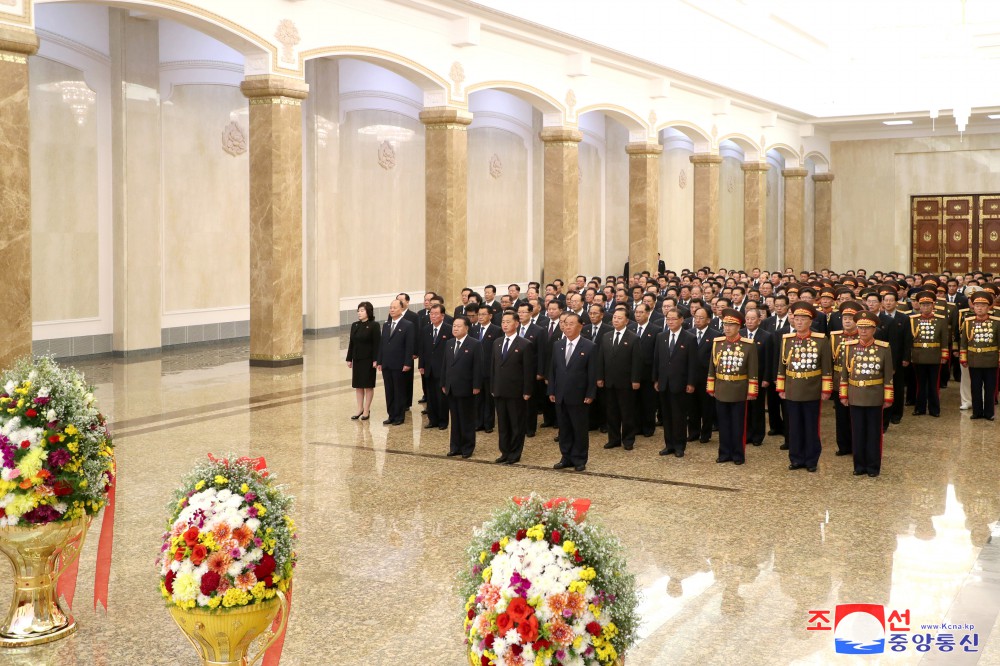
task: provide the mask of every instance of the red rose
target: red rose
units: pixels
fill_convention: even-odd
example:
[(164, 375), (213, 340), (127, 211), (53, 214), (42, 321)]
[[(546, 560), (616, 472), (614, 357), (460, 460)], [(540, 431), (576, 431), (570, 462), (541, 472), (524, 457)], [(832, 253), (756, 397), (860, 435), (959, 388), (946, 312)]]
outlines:
[(526, 531), (525, 529), (521, 529), (517, 531), (516, 536), (516, 540), (522, 540), (526, 538)]
[(516, 597), (510, 601), (506, 611), (513, 621), (517, 623), (523, 622), (528, 616), (534, 614), (534, 609), (527, 604), (524, 598), (520, 597)]
[(580, 563), (583, 559), (578, 550), (577, 549), (574, 553), (574, 558), (575, 562)]
[(47, 439), (49, 443), (58, 443), (59, 441), (59, 437), (61, 437), (57, 434), (49, 435)]
[(551, 537), (551, 542), (554, 544), (559, 544), (561, 541), (561, 535), (559, 531), (553, 530)]
[(523, 648), (520, 644), (515, 644), (510, 646), (511, 651), (515, 655), (519, 655), (523, 652)]
[(540, 638), (532, 643), (533, 650), (536, 652), (550, 647), (552, 644), (551, 642), (545, 639)]
[(268, 554), (264, 554), (258, 564), (254, 568), (254, 572), (255, 576), (258, 580), (262, 580), (270, 576), (276, 570), (276, 562), (273, 556)]
[(469, 620), (471, 620), (475, 617), (475, 613), (473, 609), (469, 609), (467, 613), (467, 616)]
[(203, 595), (209, 595), (217, 589), (222, 577), (217, 573), (211, 570), (204, 573), (201, 580), (200, 590)]
[(181, 561), (184, 559), (186, 551), (185, 549), (178, 548), (176, 552), (174, 557), (175, 561)]
[(197, 543), (199, 534), (199, 530), (195, 527), (191, 527), (183, 533), (183, 537), (185, 542), (188, 546), (192, 546)]
[(20, 448), (25, 449), (29, 448), (30, 446), (30, 442), (29, 440), (25, 440), (20, 443)]
[(480, 662), (481, 666), (490, 666), (490, 662), (489, 658), (484, 655), (483, 655)]
[(494, 554), (498, 553), (500, 546), (498, 542), (494, 542), (491, 546), (491, 552)]
[(271, 587), (274, 585), (273, 580), (273, 576), (269, 575), (262, 579), (259, 579), (259, 581), (264, 583), (265, 587)]
[(165, 588), (169, 594), (173, 594), (173, 582), (176, 574), (171, 570), (168, 569), (164, 579)]
[(513, 620), (508, 613), (501, 613), (497, 618), (498, 631), (501, 635), (505, 635), (513, 626)]
[(602, 628), (600, 624), (596, 621), (592, 621), (586, 625), (586, 631), (593, 636), (598, 636), (601, 632)]
[(31, 408), (30, 408), (26, 410), (25, 415), (29, 418), (34, 418), (36, 417), (38, 413), (35, 409)]
[(199, 566), (207, 556), (207, 548), (202, 544), (196, 544), (192, 547), (191, 560), (195, 566)]
[(522, 642), (527, 643), (535, 641), (538, 637), (538, 621), (536, 616), (533, 614), (524, 621), (519, 624), (517, 630)]
[(56, 496), (63, 496), (67, 495), (72, 494), (73, 490), (71, 486), (65, 482), (61, 480), (57, 480), (53, 485), (53, 490)]
[(495, 639), (496, 638), (494, 634), (490, 633), (486, 637), (484, 641), (484, 646), (485, 644), (486, 649), (492, 649)]

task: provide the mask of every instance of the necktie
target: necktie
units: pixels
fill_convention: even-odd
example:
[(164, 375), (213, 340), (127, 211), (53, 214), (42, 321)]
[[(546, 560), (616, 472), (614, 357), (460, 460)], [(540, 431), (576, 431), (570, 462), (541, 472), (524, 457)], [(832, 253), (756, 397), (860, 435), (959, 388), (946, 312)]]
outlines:
[(675, 332), (671, 332), (669, 343), (668, 351), (671, 356), (673, 352), (675, 344), (676, 336)]
[(637, 331), (637, 335), (641, 338), (643, 331), (643, 326), (639, 326)]
[(555, 321), (553, 320), (554, 321), (550, 321), (549, 334), (550, 335), (552, 334), (555, 328)]
[(433, 338), (436, 342), (438, 335), (439, 331), (438, 327), (435, 327), (433, 330)]
[(510, 344), (510, 338), (506, 338), (505, 341), (502, 351), (502, 356), (506, 358)]
[(778, 330), (782, 329), (784, 326), (784, 320), (783, 318), (778, 320)]
[(484, 339), (486, 328), (481, 326), (479, 340), (481, 341)]
[(565, 360), (567, 364), (572, 356), (572, 352), (574, 343), (573, 341), (568, 341), (566, 347)]
[(391, 337), (395, 330), (397, 323), (394, 319), (390, 326), (390, 337)]
[(520, 337), (524, 337), (526, 333), (526, 327), (524, 326), (521, 327)]
[(462, 345), (462, 341), (456, 339), (455, 352), (456, 356), (457, 355)]
[(748, 336), (751, 342), (753, 341), (754, 337), (754, 332), (752, 331), (748, 331)]
[(703, 331), (701, 330), (698, 331), (697, 340), (697, 341), (700, 346), (701, 340), (702, 342)]
[(614, 346), (617, 347), (619, 344), (621, 336), (621, 332), (620, 331), (615, 334)]

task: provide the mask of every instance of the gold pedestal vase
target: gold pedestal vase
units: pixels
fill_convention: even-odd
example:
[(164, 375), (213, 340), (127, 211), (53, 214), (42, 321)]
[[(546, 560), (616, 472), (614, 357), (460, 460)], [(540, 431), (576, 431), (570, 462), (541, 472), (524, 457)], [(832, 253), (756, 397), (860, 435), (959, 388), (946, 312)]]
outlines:
[[(208, 609), (202, 608), (184, 609), (172, 604), (168, 609), (174, 620), (198, 653), (203, 666), (252, 666), (284, 631), (288, 616), (288, 605), (285, 595), (278, 590), (275, 598), (261, 602), (231, 609)], [(251, 658), (247, 656), (253, 642), (264, 633), (266, 642)], [(282, 615), (277, 630), (272, 632), (270, 628), (279, 610)]]
[(60, 607), (56, 589), (59, 576), (79, 555), (91, 520), (90, 516), (70, 521), (61, 521), (33, 526), (0, 528), (0, 549), (12, 564), (15, 587), (7, 617), (0, 628), (0, 647), (25, 647), (60, 640), (76, 632), (76, 623), (71, 614)]

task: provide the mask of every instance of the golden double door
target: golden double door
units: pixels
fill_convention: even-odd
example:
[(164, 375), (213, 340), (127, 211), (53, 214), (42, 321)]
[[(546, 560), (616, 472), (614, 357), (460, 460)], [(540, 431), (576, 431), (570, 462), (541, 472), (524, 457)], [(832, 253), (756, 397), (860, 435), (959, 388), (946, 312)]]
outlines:
[(1000, 194), (979, 194), (973, 195), (911, 196), (911, 242), (912, 272), (940, 273), (947, 270), (954, 274), (962, 274), (979, 270), (994, 273), (1000, 272)]

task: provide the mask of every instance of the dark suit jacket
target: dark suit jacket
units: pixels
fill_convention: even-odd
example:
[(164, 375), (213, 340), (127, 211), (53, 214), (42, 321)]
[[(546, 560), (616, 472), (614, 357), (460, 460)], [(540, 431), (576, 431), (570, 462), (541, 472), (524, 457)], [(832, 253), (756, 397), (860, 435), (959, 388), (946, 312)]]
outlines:
[[(754, 335), (754, 343), (756, 347), (758, 356), (758, 381), (772, 383), (776, 380), (777, 365), (776, 358), (772, 358), (772, 354), (778, 354), (773, 349), (773, 335), (759, 326)], [(741, 337), (749, 337), (749, 331), (744, 327), (740, 332)]]
[(585, 337), (595, 343), (599, 348), (602, 344), (602, 341), (605, 334), (613, 330), (613, 327), (602, 321), (599, 327), (595, 327), (593, 324), (589, 324), (582, 329), (581, 336)]
[(481, 341), (480, 338), (481, 327), (477, 324), (470, 331), (470, 335), (480, 342), (483, 347), (485, 365), (484, 368), (484, 377), (488, 379), (490, 376), (491, 366), (489, 362), (489, 354), (495, 340), (503, 337), (502, 329), (498, 326), (491, 323), (487, 329)]
[[(694, 386), (702, 387), (707, 384), (708, 372), (711, 354), (712, 343), (715, 338), (723, 335), (723, 331), (710, 327), (705, 328), (700, 346), (697, 346), (697, 350), (695, 362), (696, 370)], [(691, 327), (690, 332), (695, 338), (695, 343), (697, 340), (697, 329)]]
[(445, 343), (445, 356), (443, 364), (442, 385), (447, 395), (458, 397), (471, 397), (474, 389), (481, 389), (483, 381), (483, 362), (482, 347), (478, 341), (467, 335), (459, 351), (455, 353), (457, 342), (454, 338)]
[(556, 402), (582, 405), (585, 398), (593, 399), (596, 395), (597, 368), (597, 349), (595, 344), (581, 335), (576, 339), (573, 355), (568, 364), (565, 359), (567, 340), (563, 337), (554, 344), (548, 378), (548, 394), (555, 397)]
[[(671, 330), (665, 329), (656, 335), (652, 371), (652, 380), (659, 383), (659, 392), (683, 393), (688, 385), (696, 386), (699, 380), (698, 361), (698, 350), (696, 336), (690, 331), (681, 329), (678, 333), (673, 354), (668, 353)], [(709, 355), (711, 350), (710, 329), (706, 329), (705, 339), (702, 344), (702, 348), (707, 348)], [(700, 383), (707, 383), (708, 366), (706, 361), (704, 372), (705, 377)]]
[(501, 398), (519, 399), (533, 393), (537, 371), (537, 362), (535, 356), (535, 345), (527, 339), (515, 336), (505, 359), (501, 351), (506, 337), (502, 336), (491, 345), (491, 392), (494, 397)]
[(631, 388), (631, 383), (640, 383), (642, 366), (641, 350), (638, 336), (627, 328), (623, 331), (619, 344), (614, 346), (615, 331), (613, 327), (611, 332), (605, 334), (598, 348), (598, 380), (603, 380), (606, 388)]
[(651, 382), (656, 340), (656, 336), (662, 331), (661, 327), (650, 322), (647, 322), (643, 329), (643, 333), (639, 342), (641, 351), (642, 366), (640, 382)]
[(780, 331), (776, 331), (777, 319), (777, 315), (772, 315), (764, 319), (759, 327), (771, 333), (777, 333), (779, 338), (786, 333), (792, 332), (791, 319), (790, 313), (787, 312), (784, 323)]
[(409, 321), (405, 317), (401, 317), (394, 331), (391, 332), (391, 321), (383, 327), (377, 361), (383, 368), (391, 370), (401, 370), (405, 366), (412, 366), (415, 347), (416, 326)]
[(879, 315), (880, 325), (876, 331), (876, 338), (888, 342), (891, 350), (895, 371), (900, 371), (903, 361), (910, 361), (913, 342), (912, 331), (908, 317), (896, 310), (891, 318), (885, 311)]
[(438, 378), (442, 377), (445, 348), (447, 341), (453, 338), (452, 327), (442, 322), (436, 339), (433, 334), (434, 327), (428, 322), (420, 336), (418, 368), (425, 369), (425, 376)]
[(524, 338), (533, 345), (534, 358), (536, 363), (536, 375), (544, 376), (546, 373), (546, 364), (548, 357), (548, 342), (547, 344), (545, 329), (535, 325), (529, 325)]

